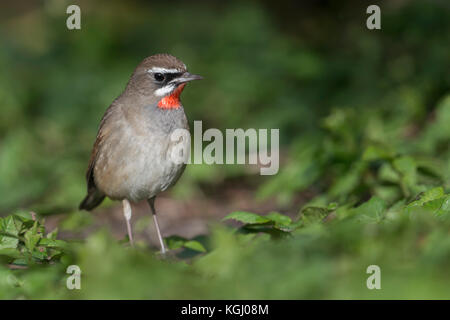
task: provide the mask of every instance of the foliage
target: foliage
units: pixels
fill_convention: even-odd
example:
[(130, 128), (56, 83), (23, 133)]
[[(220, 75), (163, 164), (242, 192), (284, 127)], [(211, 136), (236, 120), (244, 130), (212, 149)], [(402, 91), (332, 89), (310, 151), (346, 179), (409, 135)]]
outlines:
[(58, 261), (66, 247), (66, 243), (61, 240), (57, 240), (57, 229), (45, 235), (45, 229), (44, 225), (33, 219), (31, 215), (20, 211), (19, 213), (2, 218), (0, 218), (0, 257), (2, 262), (20, 266), (23, 265), (32, 265), (36, 263), (49, 263)]
[(358, 201), (370, 195), (376, 195), (390, 203), (403, 199), (410, 199), (419, 193), (434, 186), (443, 185), (448, 189), (450, 181), (450, 135), (447, 122), (450, 116), (450, 96), (446, 96), (438, 104), (435, 110), (435, 120), (425, 124), (420, 133), (410, 136), (408, 132), (414, 124), (409, 121), (405, 122), (403, 113), (391, 115), (387, 118), (378, 112), (370, 111), (356, 113), (350, 109), (337, 109), (323, 120), (324, 131), (320, 137), (302, 139), (291, 148), (291, 161), (281, 170), (279, 174), (260, 188), (259, 192), (261, 197), (276, 195), (281, 202), (291, 199), (297, 192), (302, 191), (314, 184), (319, 189), (326, 192), (316, 201)]
[[(71, 250), (63, 251), (67, 256), (55, 266), (48, 263), (30, 263), (27, 270), (0, 268), (0, 293), (3, 298), (112, 298), (162, 299), (167, 298), (232, 298), (243, 299), (256, 298), (267, 299), (300, 298), (422, 298), (431, 299), (448, 298), (448, 269), (450, 265), (450, 196), (439, 187), (427, 191), (416, 200), (406, 205), (403, 201), (391, 206), (376, 196), (356, 207), (333, 205), (329, 207), (305, 207), (296, 222), (278, 212), (263, 216), (246, 212), (235, 212), (226, 217), (244, 223), (240, 229), (216, 226), (208, 240), (210, 249), (204, 254), (182, 258), (182, 251), (161, 260), (145, 247), (125, 248), (103, 231), (90, 236), (83, 245), (68, 242)], [(382, 290), (369, 291), (365, 286), (367, 267), (373, 264), (379, 265), (382, 271)], [(81, 267), (81, 290), (65, 290), (66, 268), (70, 263)], [(34, 233), (39, 223), (28, 220), (27, 228), (12, 229), (9, 221), (23, 221), (13, 215), (2, 220), (2, 230), (21, 230), (18, 234)], [(0, 246), (18, 248), (17, 243), (11, 244), (11, 238), (3, 237)], [(202, 243), (190, 246), (185, 244), (186, 250), (205, 251)], [(20, 254), (29, 255), (26, 239)], [(48, 249), (53, 247), (41, 241), (48, 239), (41, 237), (37, 246), (43, 245)], [(41, 255), (32, 257), (42, 262)], [(6, 253), (13, 260), (17, 256)], [(45, 284), (36, 279), (46, 279)]]
[[(196, 3), (164, 4), (128, 4), (121, 1), (83, 3), (83, 28), (77, 32), (65, 29), (65, 8), (58, 1), (30, 8), (31, 13), (20, 19), (12, 13), (10, 18), (2, 21), (0, 61), (0, 104), (5, 117), (0, 118), (0, 211), (5, 214), (18, 207), (48, 214), (74, 211), (85, 192), (84, 173), (100, 119), (106, 108), (125, 86), (128, 76), (139, 61), (153, 52), (169, 52), (182, 58), (192, 72), (204, 75), (205, 80), (186, 89), (182, 97), (190, 121), (203, 120), (203, 128), (280, 128), (280, 145), (291, 150), (279, 179), (262, 188), (261, 196), (276, 194), (281, 205), (288, 205), (294, 193), (305, 189), (317, 181), (334, 184), (333, 197), (340, 197), (346, 190), (362, 187), (359, 178), (372, 171), (363, 165), (371, 157), (384, 158), (414, 153), (427, 155), (428, 166), (442, 166), (437, 170), (447, 179), (440, 185), (448, 183), (448, 107), (435, 111), (438, 101), (443, 99), (449, 88), (448, 32), (450, 25), (447, 12), (438, 4), (415, 1), (403, 7), (383, 10), (383, 32), (369, 32), (361, 23), (361, 11), (352, 11), (346, 25), (327, 28), (333, 34), (321, 39), (322, 29), (318, 28), (303, 36), (290, 36), (305, 31), (292, 28), (283, 33), (273, 22), (272, 16), (278, 12), (254, 3), (233, 3), (218, 9), (215, 4)], [(216, 185), (233, 176), (248, 177), (254, 173), (243, 166), (191, 166), (177, 185), (174, 194), (184, 197), (201, 194), (201, 184)], [(316, 15), (312, 20), (319, 25), (329, 25), (329, 19)], [(423, 137), (416, 143), (409, 143), (418, 130)], [(170, 20), (156, 12), (171, 12)], [(405, 180), (404, 191), (411, 189)], [(428, 127), (427, 134), (422, 131), (423, 125)]]
[[(362, 20), (361, 1), (353, 0), (342, 13), (331, 1), (308, 3), (296, 2), (298, 7), (274, 10), (270, 2), (191, 2), (159, 5), (136, 1), (82, 2), (82, 29), (75, 32), (66, 30), (64, 1), (50, 1), (44, 6), (30, 5), (25, 13), (2, 3), (0, 69), (0, 181), (0, 299), (132, 299), (215, 299), (346, 299), (355, 298), (448, 299), (450, 256), (450, 109), (449, 10), (439, 1), (393, 1), (383, 7), (382, 31), (367, 31)], [(63, 215), (59, 230), (83, 233), (95, 221), (91, 214), (75, 211), (85, 192), (84, 171), (101, 116), (112, 100), (122, 92), (129, 74), (141, 59), (156, 52), (169, 52), (183, 59), (191, 71), (205, 76), (205, 80), (185, 90), (182, 97), (190, 122), (202, 119), (204, 128), (280, 128), (281, 172), (271, 177), (256, 176), (247, 166), (190, 165), (171, 194), (179, 198), (202, 197), (233, 179), (255, 188), (255, 200), (273, 201), (279, 210), (263, 214), (235, 210), (211, 228), (209, 235), (188, 239), (176, 236), (165, 238), (170, 251), (165, 258), (140, 241), (135, 248), (128, 248), (126, 239), (119, 241), (104, 229), (79, 240), (57, 239), (57, 229), (47, 233), (44, 227), (47, 215)], [(366, 289), (367, 267), (374, 264), (382, 268), (381, 290)], [(74, 264), (81, 267), (81, 290), (66, 289), (67, 267)], [(171, 12), (171, 19), (158, 12)]]

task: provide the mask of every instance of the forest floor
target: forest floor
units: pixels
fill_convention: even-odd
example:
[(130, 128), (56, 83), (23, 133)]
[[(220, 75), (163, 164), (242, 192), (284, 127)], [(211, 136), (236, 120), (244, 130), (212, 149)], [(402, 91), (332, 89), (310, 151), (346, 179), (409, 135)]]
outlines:
[[(156, 198), (156, 209), (158, 213), (158, 221), (164, 237), (176, 235), (189, 239), (208, 234), (209, 224), (218, 222), (229, 213), (236, 211), (245, 211), (264, 214), (274, 211), (280, 212), (293, 218), (297, 216), (300, 207), (311, 196), (303, 194), (296, 198), (289, 207), (281, 208), (277, 205), (275, 199), (255, 200), (255, 188), (239, 183), (227, 183), (218, 187), (213, 196), (205, 195), (192, 197), (187, 199), (175, 199), (170, 195), (170, 191), (163, 193)], [(124, 239), (126, 235), (126, 226), (122, 211), (122, 206), (119, 201), (115, 201), (112, 206), (105, 206), (94, 209), (91, 213), (93, 220), (90, 225), (77, 231), (64, 229), (59, 232), (59, 239), (83, 239), (97, 230), (103, 227), (107, 228), (118, 239)], [(132, 222), (135, 238), (149, 243), (154, 246), (159, 246), (155, 228), (151, 220), (150, 208), (145, 200), (136, 204), (132, 204)], [(46, 230), (52, 230), (60, 225), (67, 218), (67, 214), (59, 214), (46, 217)], [(236, 224), (233, 220), (226, 223)]]

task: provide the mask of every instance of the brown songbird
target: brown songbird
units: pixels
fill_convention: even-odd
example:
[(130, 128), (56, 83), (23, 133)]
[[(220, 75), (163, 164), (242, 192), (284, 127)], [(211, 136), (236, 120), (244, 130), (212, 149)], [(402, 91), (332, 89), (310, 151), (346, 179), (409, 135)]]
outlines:
[[(187, 82), (203, 78), (201, 76), (190, 74), (182, 61), (169, 54), (157, 54), (144, 59), (135, 70), (122, 94), (114, 100), (103, 116), (92, 151), (86, 176), (87, 184), (87, 195), (80, 205), (80, 209), (91, 210), (100, 204), (106, 196), (114, 200), (122, 201), (130, 244), (133, 245), (133, 238), (131, 226), (131, 209), (130, 202), (136, 202), (146, 199), (149, 204), (157, 231), (162, 253), (166, 251), (155, 211), (155, 197), (161, 192), (174, 185), (183, 172), (186, 164), (171, 160), (170, 154), (175, 145), (171, 136), (176, 129), (189, 129), (185, 112), (179, 97)], [(178, 142), (182, 144), (184, 148), (189, 149), (190, 139), (182, 139)]]

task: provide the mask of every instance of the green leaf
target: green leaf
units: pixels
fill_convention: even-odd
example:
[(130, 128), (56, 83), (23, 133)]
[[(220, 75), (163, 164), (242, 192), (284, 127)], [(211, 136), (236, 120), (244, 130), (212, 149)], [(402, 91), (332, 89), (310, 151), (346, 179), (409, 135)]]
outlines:
[(301, 220), (307, 225), (315, 223), (319, 223), (323, 221), (325, 217), (329, 214), (330, 210), (327, 208), (310, 206), (303, 209), (302, 208), (301, 216)]
[(262, 216), (253, 213), (247, 212), (237, 211), (239, 212), (234, 212), (228, 215), (222, 219), (222, 221), (230, 219), (233, 219), (243, 223), (250, 224), (260, 224), (270, 222), (271, 220)]
[(393, 161), (393, 165), (395, 169), (399, 171), (402, 174), (407, 176), (410, 175), (415, 175), (416, 169), (416, 163), (414, 159), (412, 157), (408, 156), (404, 156), (398, 158)]
[(195, 240), (189, 240), (179, 236), (170, 236), (165, 239), (167, 246), (170, 250), (173, 250), (178, 249), (183, 247), (186, 248), (196, 251), (201, 252), (206, 252), (206, 250), (203, 245), (199, 242)]
[(365, 150), (362, 157), (362, 160), (369, 161), (377, 160), (382, 159), (389, 159), (393, 157), (393, 153), (385, 147), (377, 145), (369, 145)]
[(328, 210), (333, 211), (337, 209), (339, 205), (338, 203), (334, 202), (330, 203), (329, 203), (327, 207)]
[(450, 195), (448, 195), (443, 197), (423, 203), (421, 206), (420, 200), (414, 201), (404, 208), (405, 213), (410, 214), (415, 212), (424, 213), (430, 213), (435, 215), (441, 217), (447, 216), (450, 212)]
[(17, 249), (13, 248), (4, 248), (0, 249), (0, 256), (5, 256), (13, 258), (19, 258), (21, 255), (19, 251)]
[(55, 228), (55, 229), (47, 234), (46, 238), (49, 239), (56, 240), (56, 239), (58, 232), (58, 228)]
[(291, 218), (288, 216), (281, 214), (277, 212), (272, 212), (268, 214), (264, 217), (271, 220), (277, 224), (283, 226), (287, 226), (291, 224), (292, 222)]
[(353, 209), (353, 213), (354, 213), (357, 219), (365, 220), (371, 222), (380, 222), (384, 218), (386, 211), (387, 207), (385, 201), (375, 196), (368, 201), (362, 204), (358, 208)]
[(393, 167), (390, 163), (386, 162), (380, 168), (378, 172), (378, 178), (383, 181), (391, 182), (396, 184), (398, 183), (400, 179), (400, 175)]
[(329, 193), (331, 195), (334, 197), (350, 194), (359, 184), (363, 173), (366, 169), (368, 163), (363, 161), (358, 161), (347, 171), (340, 176), (336, 178), (336, 180), (330, 188)]
[(190, 241), (186, 241), (183, 246), (186, 248), (196, 251), (201, 252), (206, 252), (206, 250), (203, 245), (199, 242), (194, 240), (188, 240)]
[(26, 211), (19, 211), (14, 213), (14, 217), (18, 218), (20, 220), (25, 223), (30, 223), (31, 226), (34, 222), (33, 218), (30, 212)]
[(183, 238), (178, 236), (169, 236), (171, 237), (166, 237), (164, 240), (170, 250), (175, 250), (181, 248), (186, 241), (187, 240)]
[[(445, 197), (444, 190), (442, 187), (437, 187), (424, 192), (422, 195), (418, 200), (414, 201), (407, 205), (406, 209), (407, 211), (415, 207), (424, 207), (431, 210), (440, 210), (441, 205), (445, 202), (445, 199), (442, 199)], [(433, 207), (436, 206), (438, 207)]]
[(38, 225), (37, 221), (36, 221), (31, 229), (27, 230), (24, 236), (25, 241), (25, 245), (29, 252), (32, 253), (35, 247), (39, 241), (41, 237), (41, 235), (37, 233)]
[(393, 166), (395, 170), (400, 173), (401, 177), (401, 187), (403, 192), (406, 196), (410, 196), (412, 190), (417, 184), (417, 164), (413, 158), (408, 156), (404, 156), (396, 159), (393, 162)]
[(13, 216), (8, 216), (0, 220), (0, 249), (9, 248), (17, 248), (19, 241), (18, 237), (21, 224), (21, 222), (17, 222), (17, 225), (14, 220)]
[(421, 196), (420, 201), (422, 204), (426, 202), (441, 198), (442, 197), (444, 196), (444, 189), (441, 187), (437, 187), (427, 191)]
[(36, 246), (32, 253), (33, 258), (41, 260), (46, 260), (47, 258), (48, 257), (46, 248), (41, 246), (38, 246), (37, 248)]
[(62, 240), (58, 240), (46, 238), (43, 238), (39, 240), (39, 244), (40, 246), (44, 246), (50, 248), (67, 248), (67, 242), (66, 242)]
[(445, 214), (446, 215), (450, 214), (450, 195), (448, 195), (444, 197), (439, 199), (439, 200), (443, 200), (442, 201), (440, 208), (434, 213), (437, 215), (441, 216)]

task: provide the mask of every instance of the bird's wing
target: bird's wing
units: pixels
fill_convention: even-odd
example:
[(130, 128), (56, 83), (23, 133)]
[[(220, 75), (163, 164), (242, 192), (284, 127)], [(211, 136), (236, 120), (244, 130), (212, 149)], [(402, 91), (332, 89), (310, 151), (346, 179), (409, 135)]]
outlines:
[(111, 116), (115, 106), (113, 103), (106, 111), (100, 123), (99, 129), (97, 135), (91, 154), (88, 167), (86, 174), (87, 190), (87, 196), (80, 205), (80, 209), (91, 210), (103, 201), (105, 195), (97, 189), (95, 182), (94, 175), (94, 171), (96, 163), (102, 143), (106, 133), (105, 124)]

